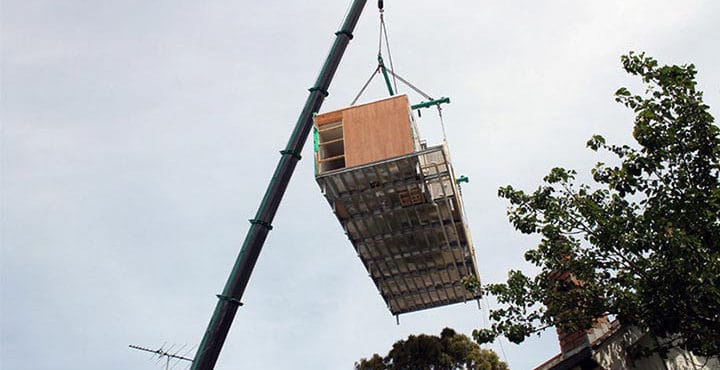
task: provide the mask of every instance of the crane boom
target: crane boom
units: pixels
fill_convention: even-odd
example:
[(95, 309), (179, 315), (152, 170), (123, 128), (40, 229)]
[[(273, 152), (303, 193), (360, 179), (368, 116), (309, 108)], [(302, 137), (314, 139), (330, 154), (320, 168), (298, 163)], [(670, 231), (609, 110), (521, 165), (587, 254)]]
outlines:
[(310, 93), (285, 149), (281, 151), (281, 157), (254, 218), (250, 221), (251, 225), (222, 294), (217, 295), (218, 301), (192, 365), (192, 370), (212, 370), (215, 365), (237, 310), (241, 304), (241, 299), (268, 233), (272, 228), (272, 222), (300, 156), (302, 149), (312, 127), (312, 115), (318, 112), (326, 96), (331, 81), (347, 46), (367, 0), (353, 0), (340, 30), (335, 33), (336, 38), (321, 70), (314, 86), (309, 89)]

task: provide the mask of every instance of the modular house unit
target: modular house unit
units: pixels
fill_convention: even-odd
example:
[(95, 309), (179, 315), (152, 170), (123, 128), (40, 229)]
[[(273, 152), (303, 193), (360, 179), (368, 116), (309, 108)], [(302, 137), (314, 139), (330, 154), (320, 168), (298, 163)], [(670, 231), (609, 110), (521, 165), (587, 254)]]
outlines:
[(399, 95), (365, 104), (353, 106), (315, 116), (315, 158), (316, 180), (390, 311), (394, 315), (476, 299), (478, 295), (465, 289), (462, 281), (470, 276), (479, 279), (474, 250), (467, 224), (460, 192), (445, 144), (428, 147), (420, 141), (413, 114), (406, 95)]

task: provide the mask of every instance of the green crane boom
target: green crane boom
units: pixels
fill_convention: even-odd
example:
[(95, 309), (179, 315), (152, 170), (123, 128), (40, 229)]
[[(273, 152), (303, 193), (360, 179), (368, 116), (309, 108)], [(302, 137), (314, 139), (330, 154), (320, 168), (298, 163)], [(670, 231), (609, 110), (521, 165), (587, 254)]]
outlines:
[(217, 295), (218, 301), (192, 365), (192, 370), (212, 370), (215, 365), (237, 310), (241, 304), (241, 299), (268, 233), (272, 228), (272, 222), (300, 156), (302, 149), (312, 127), (312, 115), (318, 112), (328, 92), (328, 88), (346, 48), (352, 38), (352, 34), (367, 0), (354, 0), (340, 30), (335, 33), (336, 38), (322, 68), (314, 86), (309, 89), (310, 93), (286, 147), (281, 152), (281, 157), (257, 212), (254, 218), (250, 220), (251, 225), (222, 294)]

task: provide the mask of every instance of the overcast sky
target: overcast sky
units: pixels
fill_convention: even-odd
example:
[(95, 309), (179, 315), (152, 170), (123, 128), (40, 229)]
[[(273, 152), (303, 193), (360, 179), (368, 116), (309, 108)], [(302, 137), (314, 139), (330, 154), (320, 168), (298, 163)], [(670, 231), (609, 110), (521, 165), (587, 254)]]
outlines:
[[(5, 369), (158, 369), (148, 355), (128, 349), (129, 343), (154, 348), (164, 345), (198, 345), (214, 307), (271, 174), (350, 1), (159, 1), (1, 0), (0, 5), (0, 97), (1, 145), (0, 368)], [(387, 0), (386, 13), (395, 71), (434, 96), (449, 96), (453, 102), (444, 109), (449, 144), (456, 172), (470, 177), (462, 192), (484, 282), (501, 281), (509, 268), (529, 268), (521, 256), (535, 241), (514, 231), (505, 218), (507, 203), (496, 196), (498, 186), (509, 184), (531, 190), (554, 165), (576, 168), (584, 177), (599, 158), (583, 145), (592, 134), (601, 133), (611, 142), (629, 143), (633, 115), (613, 101), (612, 93), (620, 86), (639, 87), (638, 81), (620, 70), (619, 56), (629, 50), (646, 51), (664, 63), (696, 63), (699, 83), (714, 116), (720, 118), (720, 1), (465, 1)], [(486, 323), (473, 302), (404, 315), (397, 326), (314, 181), (312, 161), (304, 158), (293, 177), (220, 358), (217, 369), (350, 369), (358, 358), (386, 352), (394, 341), (413, 333), (439, 333), (446, 325), (467, 334)], [(322, 110), (347, 106), (374, 68), (379, 24), (375, 1), (369, 1)], [(553, 330), (520, 346), (505, 342), (491, 346), (515, 369), (531, 369), (560, 350)], [(427, 110), (418, 124), (430, 143), (440, 142), (437, 117)], [(379, 79), (362, 99), (366, 101), (385, 96)], [(313, 157), (308, 144), (303, 157)]]

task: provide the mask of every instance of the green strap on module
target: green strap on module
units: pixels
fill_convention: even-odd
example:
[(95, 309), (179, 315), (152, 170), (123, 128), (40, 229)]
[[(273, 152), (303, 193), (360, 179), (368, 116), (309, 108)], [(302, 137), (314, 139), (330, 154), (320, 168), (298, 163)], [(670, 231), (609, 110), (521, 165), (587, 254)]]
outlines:
[(316, 127), (313, 127), (313, 133), (314, 147), (314, 151), (316, 154), (319, 150), (319, 140), (318, 131)]
[(378, 55), (378, 59), (379, 67), (382, 73), (388, 90), (390, 95), (391, 96), (395, 95), (389, 76), (382, 57), (379, 53)]
[(313, 132), (314, 152), (315, 154), (313, 159), (314, 169), (314, 173), (316, 174), (318, 173), (317, 162), (317, 154), (319, 150), (319, 136), (317, 128), (313, 126)]

